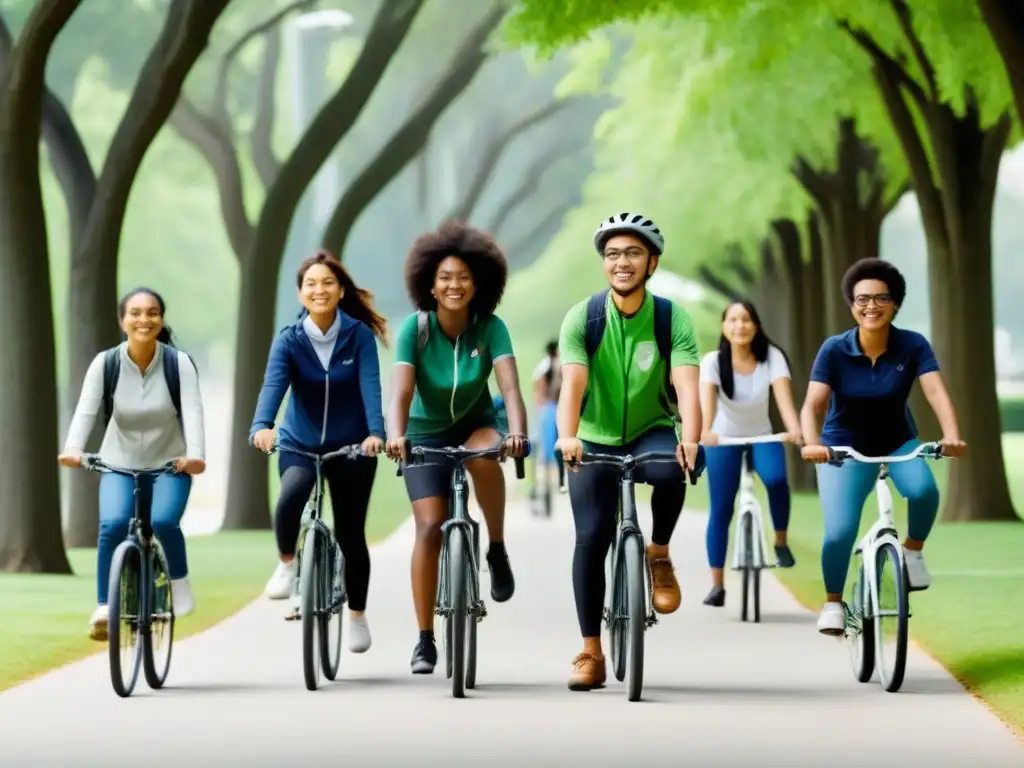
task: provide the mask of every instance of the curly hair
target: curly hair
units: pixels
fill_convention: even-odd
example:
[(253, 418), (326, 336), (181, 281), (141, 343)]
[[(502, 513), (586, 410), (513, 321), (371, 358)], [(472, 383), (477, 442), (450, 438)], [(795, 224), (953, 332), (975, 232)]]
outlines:
[(897, 307), (902, 306), (906, 293), (906, 281), (900, 271), (890, 263), (877, 258), (868, 258), (860, 259), (850, 267), (845, 274), (842, 281), (842, 290), (847, 305), (852, 305), (854, 298), (853, 292), (857, 283), (863, 280), (877, 280), (885, 284)]
[(508, 264), (504, 254), (492, 236), (463, 222), (453, 220), (443, 223), (437, 230), (422, 234), (415, 240), (407, 257), (405, 267), (405, 278), (408, 295), (416, 308), (422, 311), (436, 310), (437, 302), (432, 292), (439, 264), (447, 257), (454, 256), (465, 262), (471, 273), (476, 291), (470, 305), (470, 311), (479, 315), (493, 314), (503, 296), (508, 274)]

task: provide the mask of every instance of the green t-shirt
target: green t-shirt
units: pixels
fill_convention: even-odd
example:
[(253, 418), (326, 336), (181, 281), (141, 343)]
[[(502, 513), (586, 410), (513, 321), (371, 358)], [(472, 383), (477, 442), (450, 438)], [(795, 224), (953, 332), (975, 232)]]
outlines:
[(418, 322), (416, 313), (409, 315), (399, 328), (396, 346), (395, 365), (409, 365), (415, 368), (415, 394), (411, 405), (406, 436), (412, 441), (442, 433), (466, 419), (496, 418), (496, 411), (487, 386), (494, 362), (514, 356), (510, 335), (504, 322), (494, 315), (477, 318), (454, 342), (442, 330), (433, 311), (428, 316), (429, 337), (422, 351), (417, 348)]
[[(607, 301), (607, 325), (591, 364), (586, 352), (585, 333), (587, 317), (587, 299), (570, 309), (562, 323), (559, 344), (561, 365), (580, 364), (590, 367), (585, 403), (577, 436), (582, 440), (602, 445), (619, 446), (629, 443), (656, 427), (674, 425), (664, 397), (666, 370), (657, 348), (654, 327), (654, 300), (649, 292), (639, 311), (628, 319), (615, 308), (610, 291)], [(672, 302), (671, 367), (699, 366), (699, 353), (690, 316), (682, 306)]]

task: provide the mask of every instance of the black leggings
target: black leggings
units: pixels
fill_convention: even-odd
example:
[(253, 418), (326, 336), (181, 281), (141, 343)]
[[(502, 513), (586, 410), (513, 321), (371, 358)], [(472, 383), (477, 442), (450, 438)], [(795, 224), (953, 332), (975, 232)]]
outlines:
[[(370, 559), (365, 533), (365, 525), (369, 501), (378, 461), (370, 458), (345, 459), (337, 458), (326, 463), (323, 468), (324, 477), (329, 488), (335, 523), (335, 535), (345, 558), (345, 576), (350, 610), (365, 611), (370, 573)], [(275, 532), (280, 554), (294, 556), (301, 522), (302, 511), (313, 490), (315, 482), (315, 469), (307, 464), (282, 461), (281, 486), (275, 513)]]
[[(620, 496), (617, 469), (606, 465), (582, 465), (577, 472), (568, 472), (568, 487), (576, 531), (576, 540), (572, 569), (573, 584), (579, 624), (583, 638), (600, 636), (606, 585), (605, 562), (616, 533), (618, 505)], [(652, 543), (663, 546), (669, 543), (684, 504), (686, 488), (681, 467), (677, 464), (653, 463), (636, 470), (634, 478), (637, 483), (647, 483), (653, 486), (651, 506), (653, 519)], [(630, 445), (618, 447), (601, 446), (585, 443), (587, 451), (612, 454), (637, 454), (649, 451), (673, 451), (678, 443), (673, 429), (666, 427), (652, 430)]]

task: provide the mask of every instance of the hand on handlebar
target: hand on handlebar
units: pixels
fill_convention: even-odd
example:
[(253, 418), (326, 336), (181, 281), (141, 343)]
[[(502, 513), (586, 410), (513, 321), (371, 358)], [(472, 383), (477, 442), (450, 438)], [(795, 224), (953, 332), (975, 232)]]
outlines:
[(385, 442), (379, 437), (372, 435), (364, 440), (361, 445), (361, 449), (362, 453), (369, 457), (375, 457), (385, 450)]
[(787, 442), (797, 446), (803, 446), (803, 441), (802, 434), (799, 432), (787, 432), (783, 438), (784, 442)]
[(942, 456), (952, 458), (960, 458), (965, 452), (967, 447), (965, 441), (958, 439), (948, 439), (944, 438), (938, 442), (942, 448)]
[(175, 461), (175, 471), (181, 474), (196, 475), (203, 473), (206, 467), (206, 460), (182, 457)]
[(582, 459), (584, 448), (582, 441), (575, 437), (567, 437), (557, 439), (555, 446), (555, 451), (561, 454), (565, 464), (569, 467), (570, 471), (578, 471), (578, 466)]
[(58, 463), (62, 466), (72, 468), (77, 468), (81, 467), (83, 459), (83, 454), (75, 452), (61, 453), (57, 458)]
[(695, 442), (683, 442), (676, 447), (676, 456), (683, 470), (693, 472), (697, 467), (699, 444)]
[(408, 458), (406, 453), (407, 447), (407, 442), (406, 437), (402, 436), (388, 439), (385, 446), (386, 455), (392, 460), (397, 461), (407, 462)]
[(818, 464), (827, 463), (830, 458), (830, 451), (826, 446), (820, 445), (810, 445), (802, 447), (801, 456), (804, 460)]
[(526, 452), (526, 436), (518, 434), (510, 434), (506, 436), (502, 446), (502, 457), (522, 458)]
[(252, 443), (255, 448), (267, 454), (272, 453), (276, 440), (275, 429), (262, 429), (256, 432), (253, 438)]

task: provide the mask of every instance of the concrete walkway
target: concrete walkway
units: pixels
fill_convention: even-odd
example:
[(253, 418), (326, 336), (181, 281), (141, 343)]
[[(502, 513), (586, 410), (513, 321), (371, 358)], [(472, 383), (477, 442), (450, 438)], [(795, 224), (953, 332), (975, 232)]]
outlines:
[(762, 625), (739, 623), (735, 584), (725, 610), (708, 609), (699, 603), (707, 589), (701, 514), (683, 514), (673, 550), (684, 595), (683, 607), (648, 633), (644, 702), (628, 703), (623, 686), (613, 681), (602, 691), (575, 694), (565, 688), (572, 658), (580, 647), (570, 584), (572, 529), (564, 498), (553, 522), (532, 519), (520, 505), (510, 510), (507, 538), (518, 587), (510, 603), (493, 605), (480, 630), (479, 687), (465, 700), (453, 700), (441, 666), (432, 677), (411, 676), (408, 664), (416, 634), (407, 577), (413, 529), (407, 525), (374, 551), (369, 617), (374, 635), (374, 648), (362, 657), (344, 653), (341, 680), (312, 694), (303, 687), (299, 625), (281, 620), (285, 605), (261, 599), (221, 625), (176, 645), (168, 688), (152, 693), (142, 681), (131, 699), (119, 700), (110, 688), (105, 654), (100, 654), (0, 694), (0, 766), (108, 766), (455, 765), (478, 766), (533, 765), (750, 766), (949, 765), (1023, 766), (1024, 751), (1008, 729), (933, 662), (914, 651), (903, 691), (895, 696), (853, 681), (844, 644), (817, 635), (813, 619), (770, 577), (764, 586)]

